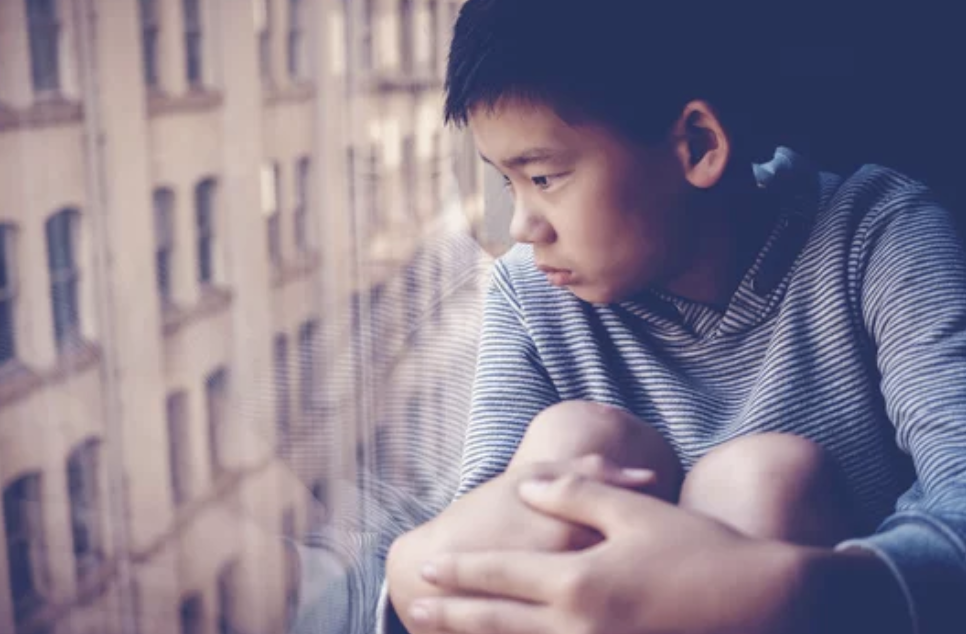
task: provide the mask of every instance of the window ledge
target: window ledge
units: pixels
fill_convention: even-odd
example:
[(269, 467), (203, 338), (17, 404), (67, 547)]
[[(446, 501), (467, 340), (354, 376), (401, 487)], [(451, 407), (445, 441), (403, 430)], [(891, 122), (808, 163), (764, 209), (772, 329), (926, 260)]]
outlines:
[(148, 97), (148, 116), (161, 116), (179, 113), (203, 112), (215, 109), (221, 106), (223, 102), (223, 97), (221, 93), (212, 89), (195, 88), (182, 95), (172, 95), (158, 91), (152, 91)]
[(298, 82), (282, 86), (270, 85), (266, 85), (263, 90), (264, 103), (269, 106), (283, 103), (308, 101), (314, 97), (316, 92), (314, 84), (308, 82), (303, 80)]
[(442, 88), (442, 82), (440, 78), (428, 71), (424, 72), (417, 71), (411, 72), (405, 72), (399, 69), (381, 71), (374, 71), (368, 79), (367, 83), (369, 88), (381, 93), (404, 92), (437, 91)]
[(232, 304), (233, 294), (230, 289), (218, 286), (202, 286), (201, 297), (192, 307), (183, 308), (174, 304), (167, 304), (164, 308), (164, 313), (162, 319), (162, 332), (165, 337), (173, 335), (183, 327), (224, 311)]
[(25, 365), (19, 359), (11, 359), (0, 366), (0, 404), (9, 405), (15, 401), (24, 398), (44, 383), (43, 377)]
[(69, 100), (61, 96), (57, 96), (39, 101), (24, 109), (17, 109), (6, 106), (0, 106), (0, 130), (40, 128), (81, 122), (83, 118), (83, 109), (79, 102)]
[(272, 274), (272, 287), (277, 288), (282, 287), (293, 281), (306, 277), (318, 268), (321, 262), (321, 257), (318, 251), (312, 250), (297, 254), (296, 258), (290, 261), (282, 263), (280, 267), (275, 267)]

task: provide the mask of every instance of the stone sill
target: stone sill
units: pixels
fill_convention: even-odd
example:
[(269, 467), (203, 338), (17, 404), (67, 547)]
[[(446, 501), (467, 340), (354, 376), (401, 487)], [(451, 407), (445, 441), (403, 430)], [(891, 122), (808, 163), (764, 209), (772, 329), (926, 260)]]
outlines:
[(204, 112), (216, 109), (222, 105), (223, 97), (221, 93), (215, 90), (204, 88), (195, 88), (182, 95), (172, 95), (156, 90), (149, 91), (147, 108), (149, 117), (162, 116), (171, 114)]
[(43, 387), (59, 383), (96, 365), (101, 360), (101, 349), (99, 345), (82, 339), (69, 341), (59, 353), (54, 365), (44, 371), (37, 371), (16, 359), (7, 362), (0, 367), (0, 406), (8, 406), (27, 397), (37, 390)]
[(278, 86), (268, 85), (263, 88), (263, 101), (266, 106), (273, 106), (286, 103), (295, 103), (308, 101), (314, 98), (316, 93), (315, 85), (304, 81), (297, 83), (290, 84), (283, 86)]
[(162, 326), (162, 332), (165, 337), (173, 336), (184, 327), (225, 311), (232, 304), (233, 294), (230, 289), (218, 286), (207, 286), (202, 288), (201, 298), (192, 306), (187, 309), (170, 303), (163, 307)]
[(313, 271), (317, 270), (321, 262), (321, 258), (318, 252), (313, 250), (301, 253), (293, 260), (281, 263), (281, 265), (273, 268), (272, 275), (271, 284), (273, 288), (278, 288), (283, 287), (292, 282), (309, 276)]
[(83, 109), (80, 103), (69, 100), (62, 96), (54, 95), (39, 101), (25, 109), (17, 109), (0, 104), (0, 131), (26, 129), (32, 129), (79, 123), (83, 121)]

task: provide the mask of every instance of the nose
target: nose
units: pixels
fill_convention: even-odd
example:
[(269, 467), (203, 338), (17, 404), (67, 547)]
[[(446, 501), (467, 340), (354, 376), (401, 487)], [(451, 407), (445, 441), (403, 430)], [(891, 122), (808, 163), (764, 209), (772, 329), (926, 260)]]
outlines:
[(555, 237), (554, 230), (544, 216), (520, 198), (515, 202), (510, 228), (510, 235), (515, 242), (528, 244), (549, 243), (553, 241)]

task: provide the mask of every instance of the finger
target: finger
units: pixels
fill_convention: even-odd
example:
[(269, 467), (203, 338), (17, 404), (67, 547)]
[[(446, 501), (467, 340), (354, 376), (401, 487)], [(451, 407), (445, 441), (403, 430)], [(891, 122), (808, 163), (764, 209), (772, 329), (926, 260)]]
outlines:
[(581, 457), (574, 461), (571, 472), (580, 474), (590, 478), (626, 488), (638, 488), (655, 484), (657, 480), (656, 472), (650, 469), (632, 468), (622, 468), (600, 454), (590, 454)]
[[(553, 582), (561, 576), (573, 556), (567, 553), (544, 553), (524, 551), (506, 552), (482, 552), (444, 555), (426, 563), (421, 572), (426, 581), (443, 589), (464, 594), (481, 594), (533, 603), (546, 603), (554, 598)], [(555, 570), (561, 574), (552, 574)]]
[(411, 605), (409, 616), (416, 625), (431, 631), (452, 634), (553, 634), (554, 630), (549, 627), (549, 615), (547, 609), (535, 605), (506, 600), (465, 598), (461, 597), (445, 597), (420, 600)]
[[(521, 499), (536, 510), (563, 520), (593, 528), (606, 537), (626, 526), (642, 523), (639, 516), (643, 514), (666, 513), (671, 505), (655, 497), (642, 495), (576, 474), (572, 474), (551, 480), (527, 480), (520, 484), (519, 491)], [(633, 520), (632, 515), (638, 516)]]

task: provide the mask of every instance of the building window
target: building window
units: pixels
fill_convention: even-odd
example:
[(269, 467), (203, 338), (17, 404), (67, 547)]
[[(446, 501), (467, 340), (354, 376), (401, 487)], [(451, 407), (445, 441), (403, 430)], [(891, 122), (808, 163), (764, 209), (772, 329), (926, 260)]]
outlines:
[(369, 199), (368, 222), (368, 235), (371, 236), (375, 235), (381, 227), (382, 213), (382, 199), (381, 166), (378, 145), (371, 145), (368, 160)]
[(218, 618), (218, 634), (236, 634), (240, 632), (235, 626), (238, 620), (237, 615), (238, 589), (238, 563), (233, 561), (224, 565), (218, 574), (217, 583)]
[(346, 156), (347, 178), (346, 178), (350, 236), (353, 246), (358, 236), (358, 182), (357, 184), (358, 173), (356, 161), (356, 153), (354, 148), (351, 147), (346, 150)]
[(259, 61), (261, 77), (265, 84), (271, 84), (273, 76), (272, 63), (272, 39), (273, 11), (272, 0), (255, 0), (255, 14), (256, 30), (258, 34), (259, 52)]
[(15, 253), (15, 235), (16, 231), (13, 225), (7, 224), (0, 224), (0, 365), (16, 357), (16, 343), (14, 319), (16, 294)]
[[(299, 595), (299, 575), (300, 571), (297, 553), (293, 545), (286, 545), (285, 552), (285, 574), (286, 610), (288, 623), (292, 625), (297, 614)], [(289, 540), (295, 541), (297, 536), (296, 521), (296, 513), (294, 507), (287, 507), (283, 513), (282, 528), (282, 535)]]
[(207, 377), (205, 383), (206, 406), (209, 438), (209, 455), (212, 473), (215, 478), (223, 474), (225, 470), (224, 456), (222, 452), (221, 441), (227, 419), (228, 393), (228, 371), (224, 368), (219, 368)]
[(189, 500), (191, 496), (190, 485), (192, 476), (191, 461), (190, 429), (188, 415), (188, 400), (187, 395), (184, 391), (171, 394), (166, 398), (166, 419), (168, 435), (168, 451), (171, 489), (173, 502), (176, 506), (180, 506)]
[(287, 42), (287, 64), (289, 77), (296, 80), (305, 78), (306, 72), (306, 56), (304, 26), (306, 21), (304, 0), (289, 0), (289, 24)]
[(43, 602), (43, 596), (47, 583), (47, 560), (41, 500), (41, 474), (33, 473), (21, 477), (6, 487), (3, 494), (3, 505), (10, 587), (13, 603), (15, 619), (18, 623), (25, 621)]
[(79, 302), (78, 295), (79, 273), (77, 263), (77, 228), (80, 214), (74, 209), (65, 209), (50, 217), (46, 224), (46, 233), (48, 256), (48, 264), (51, 287), (51, 303), (53, 312), (54, 334), (58, 349), (62, 349), (71, 339), (79, 336)]
[(439, 12), (439, 5), (438, 0), (428, 0), (429, 26), (429, 53), (430, 57), (429, 62), (431, 71), (434, 76), (439, 73), (440, 47), (438, 18)]
[(205, 630), (203, 598), (199, 593), (193, 593), (183, 599), (180, 608), (180, 622), (182, 634), (203, 634)]
[(262, 209), (267, 225), (267, 249), (271, 264), (276, 270), (281, 267), (283, 255), (281, 235), (280, 190), (281, 174), (278, 162), (269, 164), (263, 165), (261, 182), (262, 204)]
[(274, 339), (273, 346), (273, 353), (276, 411), (276, 423), (279, 442), (284, 445), (289, 439), (291, 424), (291, 403), (288, 337), (284, 334), (277, 334)]
[(363, 71), (368, 72), (374, 68), (375, 52), (375, 0), (363, 0), (363, 21), (361, 37), (361, 44), (360, 65)]
[(400, 48), (401, 46), (400, 56), (403, 74), (409, 75), (413, 73), (414, 67), (414, 13), (413, 0), (401, 0), (400, 9)]
[(195, 203), (198, 246), (198, 281), (204, 285), (209, 285), (215, 283), (215, 210), (216, 182), (209, 178), (198, 184), (195, 189)]
[(95, 439), (89, 439), (69, 455), (67, 470), (72, 532), (77, 580), (80, 582), (88, 578), (98, 567), (104, 559), (104, 549), (100, 499), (99, 458), (100, 442)]
[(27, 0), (26, 5), (32, 83), (35, 92), (54, 92), (60, 90), (59, 57), (59, 33), (60, 27), (57, 11), (57, 0)]
[(298, 160), (296, 169), (295, 190), (296, 203), (294, 213), (295, 244), (300, 252), (306, 252), (313, 242), (312, 229), (309, 225), (308, 216), (310, 208), (311, 190), (311, 159), (306, 156)]
[(417, 201), (417, 195), (419, 191), (416, 150), (416, 142), (415, 137), (411, 135), (407, 135), (404, 140), (402, 149), (403, 171), (403, 176), (405, 192), (405, 198), (406, 212), (410, 217), (414, 218), (418, 216)]
[(146, 85), (151, 88), (156, 88), (159, 84), (158, 50), (159, 36), (159, 25), (156, 0), (140, 0), (140, 12), (142, 43), (142, 57), (144, 80)]
[(203, 24), (202, 17), (201, 0), (183, 0), (183, 8), (186, 72), (186, 76), (189, 87), (198, 88), (203, 84)]
[(174, 232), (174, 192), (166, 187), (154, 191), (153, 198), (153, 204), (155, 227), (155, 255), (157, 286), (159, 295), (163, 306), (169, 305), (172, 301), (172, 277), (173, 255), (175, 239)]
[(305, 322), (300, 328), (298, 335), (300, 375), (300, 391), (299, 396), (301, 412), (306, 413), (312, 411), (313, 398), (317, 387), (318, 369), (316, 343), (318, 332), (318, 326), (315, 321)]

